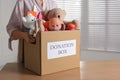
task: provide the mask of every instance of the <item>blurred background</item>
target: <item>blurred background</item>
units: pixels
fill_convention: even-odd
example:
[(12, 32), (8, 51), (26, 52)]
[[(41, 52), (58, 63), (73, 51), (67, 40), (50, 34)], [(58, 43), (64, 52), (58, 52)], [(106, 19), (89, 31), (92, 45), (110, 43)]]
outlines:
[[(120, 19), (120, 0), (54, 0), (57, 2), (58, 6), (59, 7), (67, 11), (67, 15), (65, 19), (65, 20), (70, 21), (74, 19), (76, 19), (80, 21), (81, 33), (81, 46), (80, 51), (81, 49), (80, 58), (81, 56), (81, 61), (85, 61), (104, 60), (120, 60)], [(8, 39), (9, 37), (6, 30), (6, 26), (7, 24), (13, 9), (15, 4), (17, 0), (0, 0), (0, 66), (2, 66), (9, 62), (17, 62), (18, 45), (18, 41), (13, 41), (13, 51), (10, 51), (8, 48)]]

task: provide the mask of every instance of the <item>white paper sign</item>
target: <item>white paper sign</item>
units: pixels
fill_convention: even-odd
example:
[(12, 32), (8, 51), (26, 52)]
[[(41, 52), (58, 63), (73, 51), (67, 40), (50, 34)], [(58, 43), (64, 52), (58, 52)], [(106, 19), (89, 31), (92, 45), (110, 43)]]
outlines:
[(53, 42), (49, 42), (47, 45), (47, 55), (48, 59), (51, 59), (63, 57), (73, 55), (77, 54), (76, 53), (76, 40), (66, 40), (68, 41), (63, 41)]

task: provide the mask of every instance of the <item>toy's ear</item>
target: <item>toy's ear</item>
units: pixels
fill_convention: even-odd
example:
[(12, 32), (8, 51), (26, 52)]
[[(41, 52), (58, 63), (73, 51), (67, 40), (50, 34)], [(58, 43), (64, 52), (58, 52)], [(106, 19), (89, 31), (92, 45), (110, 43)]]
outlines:
[(28, 22), (27, 21), (25, 17), (22, 17), (22, 21), (24, 22)]
[(63, 12), (64, 18), (66, 15), (66, 11), (64, 9)]

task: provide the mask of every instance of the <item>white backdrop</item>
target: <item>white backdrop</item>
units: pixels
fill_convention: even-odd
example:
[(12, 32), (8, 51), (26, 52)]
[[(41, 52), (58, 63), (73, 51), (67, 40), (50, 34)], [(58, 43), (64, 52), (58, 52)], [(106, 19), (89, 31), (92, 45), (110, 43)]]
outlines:
[(6, 64), (8, 62), (16, 62), (17, 60), (17, 54), (18, 46), (17, 48), (18, 44), (18, 41), (13, 41), (14, 44), (13, 45), (14, 50), (12, 51), (11, 52), (8, 48), (8, 39), (9, 37), (6, 30), (6, 26), (10, 17), (12, 11), (15, 4), (16, 0), (0, 0), (0, 66)]

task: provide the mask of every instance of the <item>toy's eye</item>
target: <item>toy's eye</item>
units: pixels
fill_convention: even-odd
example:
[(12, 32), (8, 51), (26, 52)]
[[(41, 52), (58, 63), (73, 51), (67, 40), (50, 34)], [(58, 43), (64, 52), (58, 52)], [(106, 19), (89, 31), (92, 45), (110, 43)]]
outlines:
[(59, 26), (57, 25), (56, 25), (57, 27)]
[(60, 18), (60, 15), (58, 15), (58, 18)]
[(33, 19), (32, 21), (34, 21)]

